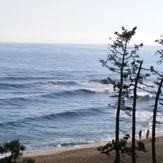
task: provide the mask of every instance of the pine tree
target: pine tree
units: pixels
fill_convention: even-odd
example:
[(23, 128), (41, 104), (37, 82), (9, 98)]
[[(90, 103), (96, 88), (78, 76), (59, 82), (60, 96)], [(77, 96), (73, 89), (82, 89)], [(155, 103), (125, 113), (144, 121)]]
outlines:
[(116, 125), (115, 132), (116, 130), (115, 137), (114, 148), (116, 152), (116, 157), (114, 162), (116, 163), (120, 163), (120, 145), (121, 143), (119, 139), (120, 121), (120, 111), (122, 110), (126, 112), (128, 114), (132, 111), (132, 107), (126, 107), (125, 104), (125, 98), (129, 98), (129, 93), (130, 93), (133, 80), (132, 79), (133, 74), (136, 74), (138, 69), (141, 62), (137, 63), (137, 58), (139, 58), (139, 56), (136, 52), (140, 49), (138, 48), (143, 46), (143, 44), (138, 45), (134, 45), (132, 48), (129, 44), (129, 43), (131, 39), (135, 34), (137, 27), (135, 27), (131, 30), (129, 31), (122, 27), (122, 33), (116, 32), (115, 31), (116, 38), (115, 42), (111, 39), (113, 43), (109, 45), (109, 52), (107, 60), (99, 60), (102, 62), (103, 66), (107, 67), (109, 70), (117, 74), (118, 77), (115, 79), (108, 77), (108, 81), (113, 85), (113, 88), (117, 98), (118, 98), (117, 102), (116, 121)]
[[(152, 159), (153, 163), (156, 163), (157, 162), (156, 159), (155, 141), (155, 136), (156, 122), (157, 110), (159, 102), (160, 101), (162, 101), (163, 99), (159, 97), (162, 96), (163, 96), (162, 92), (163, 78), (163, 72), (158, 72), (157, 69), (156, 71), (152, 65), (151, 67), (151, 72), (157, 76), (157, 81), (154, 81), (154, 83), (158, 88), (156, 92), (155, 102), (153, 112), (153, 118), (152, 133)], [(159, 59), (158, 64), (161, 64), (163, 60), (163, 50), (157, 50), (156, 55), (159, 55), (160, 57), (160, 61)], [(161, 45), (163, 45), (163, 39), (159, 39), (155, 41), (157, 42)], [(163, 103), (160, 102), (160, 105), (163, 105)]]

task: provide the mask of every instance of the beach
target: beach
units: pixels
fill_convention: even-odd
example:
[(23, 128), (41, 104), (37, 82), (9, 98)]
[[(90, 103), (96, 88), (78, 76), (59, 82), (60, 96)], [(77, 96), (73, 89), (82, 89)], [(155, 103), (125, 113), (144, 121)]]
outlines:
[[(68, 147), (74, 147), (81, 146), (92, 143), (106, 142), (114, 138), (115, 128), (115, 120), (116, 110), (114, 106), (117, 102), (117, 98), (114, 98), (115, 93), (111, 84), (107, 84), (107, 77), (110, 76), (115, 79), (117, 78), (116, 73), (112, 73), (99, 62), (99, 59), (106, 59), (108, 51), (107, 46), (101, 45), (47, 44), (36, 44), (16, 43), (18, 44), (8, 43), (4, 44), (0, 44), (1, 54), (0, 52), (1, 64), (0, 103), (0, 113), (1, 111), (0, 127), (1, 135), (0, 144), (13, 140), (19, 139), (21, 143), (26, 146), (26, 153), (32, 153), (42, 151), (57, 149), (57, 148), (64, 149)], [(136, 114), (136, 136), (138, 136), (139, 131), (142, 130), (142, 135), (146, 134), (148, 128), (151, 133), (152, 125), (152, 117), (153, 105), (156, 98), (149, 93), (138, 90), (138, 96)], [(156, 60), (156, 56), (153, 55), (157, 47), (149, 46), (141, 49), (140, 53), (145, 67), (149, 65), (158, 66)], [(132, 117), (122, 111), (120, 118), (120, 137), (122, 137), (127, 133), (131, 135), (132, 121)], [(156, 133), (163, 132), (163, 118), (162, 106), (158, 106)], [(147, 84), (152, 85), (155, 78), (151, 76), (144, 81)], [(132, 99), (126, 99), (126, 105), (132, 106)], [(158, 87), (156, 87), (148, 91), (152, 91)]]
[[(29, 157), (35, 159), (35, 163), (113, 163), (115, 158), (115, 153), (113, 150), (110, 154), (110, 155), (101, 154), (96, 148), (102, 145), (105, 145), (105, 143), (99, 144), (94, 144), (83, 146), (78, 148), (58, 150), (49, 151), (32, 154), (29, 154), (23, 157)], [(151, 138), (147, 139), (142, 139), (141, 142), (142, 140), (145, 144), (147, 152), (143, 152), (137, 151), (137, 153), (139, 157), (136, 158), (137, 162), (138, 163), (152, 163), (152, 157), (151, 142)], [(163, 161), (162, 148), (163, 150), (163, 136), (161, 136), (159, 135), (156, 139), (156, 151), (157, 161), (158, 163), (162, 163)], [(132, 158), (129, 156), (125, 154), (121, 154), (121, 160), (125, 163), (127, 162), (130, 163)], [(128, 142), (129, 144), (132, 142)]]
[[(89, 163), (112, 162), (115, 158), (114, 150), (110, 156), (101, 154), (96, 148), (102, 144), (92, 144), (90, 143), (106, 142), (113, 139), (115, 132), (115, 120), (116, 110), (114, 106), (117, 102), (117, 98), (114, 98), (115, 93), (111, 84), (106, 83), (107, 76), (110, 76), (115, 79), (117, 78), (116, 74), (111, 73), (99, 63), (99, 59), (106, 59), (108, 51), (105, 45), (101, 45), (47, 44), (16, 44), (8, 43), (6, 44), (0, 44), (1, 54), (0, 52), (1, 62), (1, 79), (0, 90), (1, 100), (0, 98), (1, 105), (0, 109), (1, 115), (0, 125), (1, 137), (0, 143), (2, 144), (11, 140), (15, 140), (19, 139), (21, 143), (26, 146), (26, 153), (33, 153), (30, 157), (34, 158), (37, 163), (76, 163), (85, 162)], [(152, 117), (153, 105), (156, 98), (149, 93), (138, 91), (136, 126), (136, 137), (140, 131), (141, 129), (144, 137), (148, 128), (151, 136), (152, 122)], [(156, 47), (150, 46), (141, 50), (141, 57), (144, 62), (144, 68), (150, 65), (157, 66), (156, 58), (153, 55), (155, 51)], [(119, 136), (122, 137), (127, 133), (131, 135), (132, 121), (132, 117), (127, 115), (125, 112), (121, 112), (120, 121), (120, 127), (121, 131)], [(148, 153), (139, 153), (139, 157), (136, 162), (145, 162), (144, 160), (151, 162), (151, 144), (149, 139), (146, 143)], [(163, 133), (163, 119), (162, 106), (159, 106), (157, 116), (156, 133)], [(120, 156), (124, 162), (131, 162), (131, 157), (124, 155)], [(146, 79), (145, 83), (151, 85), (156, 78), (150, 75), (150, 79)], [(128, 99), (125, 104), (129, 105), (132, 104), (132, 100)], [(159, 139), (157, 141), (157, 149), (161, 149)], [(157, 151), (158, 159), (163, 156)], [(45, 151), (47, 152), (35, 153), (39, 151)], [(156, 87), (150, 90), (152, 91), (158, 88)]]

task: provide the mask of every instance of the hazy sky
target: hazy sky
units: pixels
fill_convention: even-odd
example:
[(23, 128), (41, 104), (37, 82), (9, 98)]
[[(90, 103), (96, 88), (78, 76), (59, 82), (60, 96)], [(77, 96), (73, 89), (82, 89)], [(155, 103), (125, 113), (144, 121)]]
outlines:
[(121, 25), (129, 29), (133, 28), (134, 26), (138, 27), (136, 35), (133, 41), (135, 43), (154, 44), (155, 39), (159, 38), (160, 35), (163, 34), (163, 0), (0, 0), (0, 42), (32, 42), (55, 43), (82, 43), (109, 44), (109, 37), (111, 37), (115, 31), (121, 31)]

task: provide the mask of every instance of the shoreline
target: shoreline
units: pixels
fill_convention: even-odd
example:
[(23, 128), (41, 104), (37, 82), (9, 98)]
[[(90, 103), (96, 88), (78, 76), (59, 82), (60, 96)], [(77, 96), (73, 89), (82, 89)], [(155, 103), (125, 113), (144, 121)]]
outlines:
[[(38, 152), (39, 153), (26, 154), (22, 156), (32, 158), (35, 160), (35, 163), (79, 163), (77, 162), (84, 163), (108, 163), (108, 160), (110, 160), (110, 163), (114, 162), (115, 157), (115, 153), (113, 150), (110, 154), (110, 155), (101, 154), (100, 151), (97, 150), (97, 147), (101, 146), (106, 144), (106, 142), (101, 142), (103, 143), (96, 143), (85, 145), (79, 147), (71, 148), (46, 151)], [(137, 163), (152, 163), (152, 159), (151, 142), (151, 137), (150, 137), (147, 139), (144, 138), (144, 137), (140, 140), (143, 141), (146, 147), (147, 151), (146, 153), (138, 151), (137, 152), (139, 156), (137, 159)], [(163, 160), (162, 150), (163, 148), (163, 134), (157, 134), (156, 137), (156, 152), (158, 163), (160, 162), (161, 163), (160, 160)], [(122, 161), (127, 162), (131, 162), (131, 157), (125, 154), (121, 154), (121, 157)], [(128, 143), (130, 144), (131, 142), (129, 139)]]
[(59, 148), (52, 150), (38, 151), (40, 152), (27, 153), (23, 154), (23, 157), (27, 157), (40, 156), (55, 154), (61, 153), (63, 152), (76, 150), (81, 149), (85, 149), (94, 148), (105, 145), (107, 142), (101, 142), (97, 143), (93, 143), (85, 145), (83, 145), (75, 147), (67, 147)]
[[(44, 155), (48, 155), (62, 153), (62, 152), (75, 150), (82, 149), (92, 148), (96, 148), (100, 146), (106, 145), (109, 141), (112, 141), (110, 140), (108, 141), (96, 143), (92, 143), (84, 145), (77, 146), (63, 147), (58, 148), (60, 147), (50, 150), (46, 150), (30, 153), (31, 152), (27, 153), (24, 153), (23, 156), (24, 157), (41, 156)], [(141, 137), (143, 138), (141, 139), (138, 138), (140, 137), (136, 136), (137, 141), (138, 140), (143, 140), (142, 141), (150, 139), (151, 139), (152, 136), (150, 135), (148, 139), (146, 139), (145, 135)], [(163, 137), (163, 133), (157, 133), (156, 136), (156, 138)], [(131, 141), (131, 137), (127, 142), (130, 143)]]

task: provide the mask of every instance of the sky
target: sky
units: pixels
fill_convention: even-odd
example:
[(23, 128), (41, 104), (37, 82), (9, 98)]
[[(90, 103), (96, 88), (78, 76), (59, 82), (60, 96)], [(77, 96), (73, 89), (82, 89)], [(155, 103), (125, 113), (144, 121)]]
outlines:
[(87, 44), (108, 44), (110, 36), (114, 38), (114, 32), (117, 31), (121, 32), (121, 28), (123, 25), (126, 29), (130, 30), (137, 25), (137, 30), (132, 42), (136, 44), (143, 43), (146, 45), (155, 45), (155, 39), (158, 39), (163, 32), (163, 0), (0, 0), (0, 42), (14, 42), (37, 43), (64, 43)]

